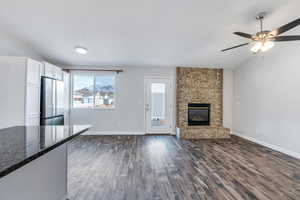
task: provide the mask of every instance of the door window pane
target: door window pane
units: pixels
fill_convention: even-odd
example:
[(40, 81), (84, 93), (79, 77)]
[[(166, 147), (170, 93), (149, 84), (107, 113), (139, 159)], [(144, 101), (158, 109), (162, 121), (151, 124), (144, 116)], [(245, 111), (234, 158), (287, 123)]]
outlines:
[(74, 74), (73, 79), (73, 107), (76, 108), (92, 108), (94, 103), (94, 79), (92, 75), (85, 75), (79, 74), (81, 75)]
[(152, 103), (151, 108), (151, 122), (152, 126), (161, 126), (165, 124), (166, 123), (165, 116), (165, 103), (166, 105), (165, 99), (166, 93), (165, 95), (166, 90), (165, 85), (164, 83), (152, 83), (151, 86), (151, 96)]
[(98, 108), (113, 108), (115, 99), (114, 97), (115, 83), (115, 77), (113, 76), (95, 76), (95, 107)]

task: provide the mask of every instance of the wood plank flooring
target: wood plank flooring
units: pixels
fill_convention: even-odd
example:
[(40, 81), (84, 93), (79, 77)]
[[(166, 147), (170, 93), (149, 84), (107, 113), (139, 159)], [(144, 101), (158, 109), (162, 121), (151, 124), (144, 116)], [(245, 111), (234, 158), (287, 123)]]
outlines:
[(71, 200), (198, 200), (202, 199), (217, 200), (288, 200), (300, 200), (300, 160), (295, 159), (288, 156), (234, 136), (230, 139), (212, 140), (178, 140), (171, 136), (81, 136), (71, 142), (69, 146), (69, 194)]

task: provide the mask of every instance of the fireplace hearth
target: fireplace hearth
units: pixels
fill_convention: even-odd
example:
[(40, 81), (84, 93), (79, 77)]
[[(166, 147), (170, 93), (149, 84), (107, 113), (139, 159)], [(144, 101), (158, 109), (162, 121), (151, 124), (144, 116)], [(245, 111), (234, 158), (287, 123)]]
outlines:
[(188, 106), (188, 126), (209, 126), (210, 124), (210, 104), (204, 103), (189, 103)]

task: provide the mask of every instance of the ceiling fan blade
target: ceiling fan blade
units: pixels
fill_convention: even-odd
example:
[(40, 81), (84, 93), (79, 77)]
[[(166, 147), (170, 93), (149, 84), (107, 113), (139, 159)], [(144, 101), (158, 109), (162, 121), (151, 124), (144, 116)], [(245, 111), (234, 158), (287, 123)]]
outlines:
[(300, 25), (300, 18), (297, 19), (287, 24), (280, 27), (279, 28), (272, 31), (269, 33), (272, 34), (274, 36), (276, 36), (288, 31), (293, 28), (299, 25)]
[(221, 50), (222, 52), (230, 50), (236, 48), (244, 46), (249, 44), (251, 43), (246, 43), (239, 45), (228, 48)]
[(272, 38), (271, 37), (272, 41), (280, 42), (289, 41), (295, 41), (300, 40), (300, 35), (292, 35), (290, 36), (279, 36)]
[(245, 38), (252, 39), (253, 36), (251, 34), (240, 32), (234, 32), (234, 34)]

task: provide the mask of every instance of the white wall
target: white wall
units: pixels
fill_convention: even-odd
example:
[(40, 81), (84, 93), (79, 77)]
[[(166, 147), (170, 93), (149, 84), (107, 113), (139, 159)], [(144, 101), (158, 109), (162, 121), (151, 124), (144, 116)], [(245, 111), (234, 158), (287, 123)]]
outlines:
[(234, 79), (233, 72), (231, 69), (227, 69), (223, 71), (223, 126), (227, 128), (232, 128), (232, 123), (233, 101), (233, 97)]
[[(131, 133), (140, 132), (144, 132), (144, 76), (171, 76), (175, 81), (176, 73), (176, 69), (174, 68), (134, 67), (125, 67), (123, 72), (116, 75), (116, 105), (115, 109), (111, 110), (87, 109), (71, 109), (71, 123), (76, 124), (92, 124), (94, 127), (90, 130), (103, 131), (116, 131), (133, 132)], [(175, 113), (173, 116), (174, 122), (173, 124), (175, 125)], [(175, 112), (175, 104), (174, 106), (174, 114)]]
[(299, 54), (300, 50), (300, 42), (291, 42), (289, 43), (276, 43), (275, 47), (268, 52), (261, 54), (254, 55), (252, 60), (244, 65), (236, 69), (234, 74), (235, 78), (235, 89), (233, 121), (234, 132), (242, 136), (295, 156), (300, 158), (300, 58)]

